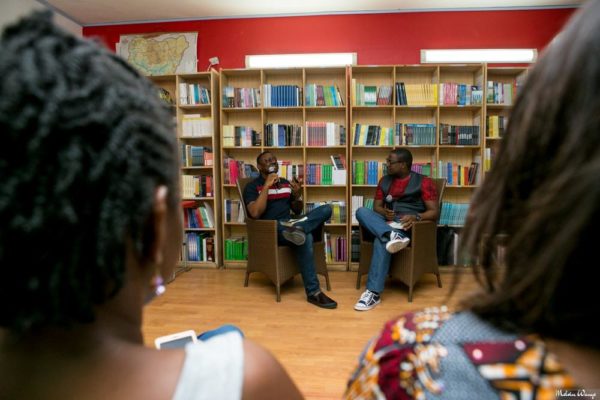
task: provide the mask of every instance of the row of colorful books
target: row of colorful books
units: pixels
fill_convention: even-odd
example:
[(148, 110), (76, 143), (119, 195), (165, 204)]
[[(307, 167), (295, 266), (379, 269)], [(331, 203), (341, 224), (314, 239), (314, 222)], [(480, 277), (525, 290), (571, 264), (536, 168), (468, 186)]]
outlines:
[(214, 132), (213, 127), (213, 119), (210, 117), (204, 117), (200, 114), (184, 114), (182, 118), (181, 131), (182, 137), (212, 137)]
[(248, 245), (246, 237), (231, 237), (224, 240), (224, 256), (225, 260), (247, 260), (248, 249)]
[(210, 104), (211, 102), (210, 90), (206, 87), (198, 83), (179, 83), (179, 95), (180, 105), (185, 105)]
[(215, 222), (213, 207), (208, 202), (204, 202), (202, 205), (198, 205), (196, 201), (184, 201), (183, 204), (184, 227), (193, 229), (204, 228), (215, 228)]
[(214, 184), (213, 177), (209, 175), (182, 175), (181, 177), (182, 185), (182, 196), (185, 200), (187, 198), (202, 197), (213, 197), (214, 189)]
[(185, 238), (186, 242), (186, 252), (187, 260), (195, 262), (204, 261), (204, 262), (215, 261), (214, 248), (214, 237), (207, 233), (201, 232), (202, 233), (194, 232), (186, 232)]
[(324, 235), (325, 248), (325, 252), (326, 262), (332, 263), (333, 262), (345, 262), (347, 259), (347, 237), (337, 234), (332, 234), (326, 231)]
[(181, 150), (182, 166), (186, 167), (197, 166), (212, 166), (214, 161), (213, 151), (212, 153), (212, 147), (189, 145), (183, 143), (181, 145)]

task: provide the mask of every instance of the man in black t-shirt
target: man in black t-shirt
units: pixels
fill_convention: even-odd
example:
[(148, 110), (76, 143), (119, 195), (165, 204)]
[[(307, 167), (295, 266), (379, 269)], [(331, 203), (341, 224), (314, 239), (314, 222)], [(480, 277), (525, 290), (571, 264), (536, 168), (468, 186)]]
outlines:
[(278, 220), (278, 243), (288, 245), (294, 250), (300, 269), (304, 284), (308, 302), (324, 308), (337, 308), (337, 303), (322, 292), (316, 273), (313, 252), (313, 232), (321, 227), (331, 217), (332, 211), (330, 204), (318, 207), (306, 215), (306, 220), (297, 223), (292, 227), (285, 227), (281, 222), (290, 220), (290, 210), (297, 214), (302, 211), (302, 184), (294, 177), (292, 182), (278, 176), (278, 165), (276, 157), (270, 152), (266, 151), (257, 156), (257, 166), (261, 175), (246, 185), (243, 195), (248, 215), (252, 218), (257, 219)]

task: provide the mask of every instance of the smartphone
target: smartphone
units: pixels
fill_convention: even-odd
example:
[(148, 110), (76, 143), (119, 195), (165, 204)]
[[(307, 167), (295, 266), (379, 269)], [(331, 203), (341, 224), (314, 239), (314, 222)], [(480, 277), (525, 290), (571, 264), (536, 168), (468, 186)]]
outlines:
[(187, 330), (169, 335), (159, 337), (155, 339), (155, 345), (157, 349), (165, 349), (182, 348), (189, 343), (193, 343), (197, 342), (197, 336), (194, 330)]

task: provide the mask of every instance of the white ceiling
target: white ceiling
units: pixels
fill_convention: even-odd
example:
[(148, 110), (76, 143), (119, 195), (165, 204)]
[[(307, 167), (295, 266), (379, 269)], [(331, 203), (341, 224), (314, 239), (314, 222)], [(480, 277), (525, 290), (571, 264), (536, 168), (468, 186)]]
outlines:
[(123, 23), (133, 23), (159, 21), (252, 17), (364, 13), (457, 10), (518, 9), (528, 9), (562, 7), (576, 7), (582, 4), (585, 0), (432, 0), (215, 0), (38, 0), (83, 26)]

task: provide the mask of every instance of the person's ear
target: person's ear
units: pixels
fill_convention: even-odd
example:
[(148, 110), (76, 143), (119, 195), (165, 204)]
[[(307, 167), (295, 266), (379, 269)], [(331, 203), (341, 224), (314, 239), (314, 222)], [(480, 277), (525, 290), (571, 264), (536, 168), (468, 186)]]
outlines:
[(167, 214), (168, 210), (167, 201), (168, 188), (163, 185), (156, 187), (154, 194), (153, 203), (149, 226), (152, 232), (150, 233), (151, 242), (147, 244), (149, 245), (147, 254), (148, 260), (154, 265), (158, 265), (162, 264), (164, 257), (164, 251), (167, 233)]

